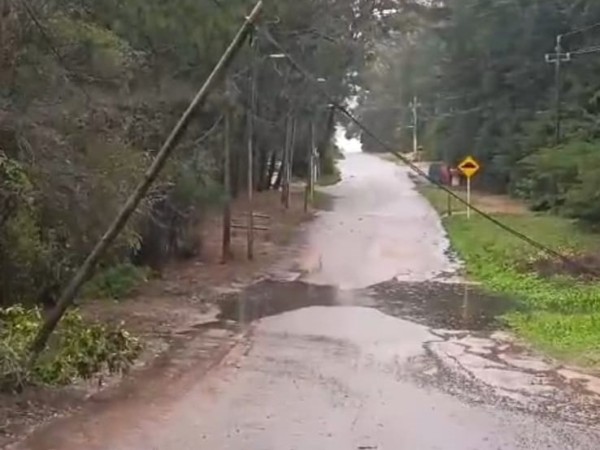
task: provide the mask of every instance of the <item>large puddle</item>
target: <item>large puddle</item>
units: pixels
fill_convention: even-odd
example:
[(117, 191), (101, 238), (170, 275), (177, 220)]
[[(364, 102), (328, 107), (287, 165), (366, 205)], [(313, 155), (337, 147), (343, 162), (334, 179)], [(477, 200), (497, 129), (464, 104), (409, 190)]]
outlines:
[(496, 329), (500, 326), (499, 317), (510, 310), (517, 307), (516, 303), (504, 297), (489, 294), (477, 287), (469, 284), (436, 282), (426, 282), (418, 283), (390, 281), (369, 287), (366, 291), (376, 303), (376, 307), (386, 314), (407, 319), (433, 328), (437, 328), (479, 331)]
[(246, 323), (265, 317), (271, 316), (311, 306), (333, 306), (338, 304), (338, 289), (334, 287), (313, 285), (299, 281), (283, 281), (266, 280), (253, 284), (242, 291), (223, 295), (219, 305), (221, 310), (220, 318), (226, 320), (232, 320), (237, 322)]
[(494, 329), (501, 326), (497, 318), (515, 306), (513, 302), (501, 297), (490, 295), (471, 285), (439, 282), (407, 282), (389, 281), (359, 290), (341, 290), (332, 286), (315, 285), (299, 281), (285, 281), (265, 280), (254, 284), (242, 291), (224, 295), (220, 303), (220, 319), (246, 323), (265, 317), (312, 306), (365, 306), (375, 308), (386, 314), (405, 319), (434, 328), (477, 331)]

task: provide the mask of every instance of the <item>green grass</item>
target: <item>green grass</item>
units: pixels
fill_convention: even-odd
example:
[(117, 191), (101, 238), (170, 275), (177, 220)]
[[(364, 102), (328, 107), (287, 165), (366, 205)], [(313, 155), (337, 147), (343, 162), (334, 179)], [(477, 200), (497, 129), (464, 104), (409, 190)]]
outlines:
[[(422, 186), (420, 189), (421, 193), (425, 196), (435, 209), (441, 214), (447, 214), (449, 209), (453, 212), (467, 211), (465, 205), (453, 197), (451, 197), (445, 192), (437, 188), (430, 186)], [(466, 200), (466, 192), (458, 191), (455, 193)]]
[[(467, 277), (480, 282), (487, 290), (514, 298), (524, 306), (524, 312), (510, 312), (505, 318), (510, 327), (518, 334), (552, 355), (567, 360), (587, 365), (598, 365), (600, 361), (600, 282), (586, 282), (566, 276), (542, 277), (533, 271), (528, 263), (545, 256), (541, 252), (476, 214), (468, 221), (465, 215), (455, 215), (442, 219), (453, 247), (465, 264)], [(600, 247), (600, 235), (585, 232), (570, 220), (557, 216), (530, 213), (521, 215), (494, 215), (507, 225), (556, 250), (569, 254), (594, 251)], [(446, 211), (447, 195), (439, 190), (425, 186), (421, 191), (441, 214)]]

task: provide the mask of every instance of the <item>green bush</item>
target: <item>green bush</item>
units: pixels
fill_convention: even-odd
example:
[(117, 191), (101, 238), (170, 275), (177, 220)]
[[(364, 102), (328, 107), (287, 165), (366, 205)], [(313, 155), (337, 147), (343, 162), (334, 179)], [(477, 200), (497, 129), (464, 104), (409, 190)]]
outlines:
[(27, 350), (43, 320), (39, 308), (27, 309), (20, 306), (15, 306), (5, 309), (0, 309), (0, 389), (4, 391), (18, 390), (28, 384), (65, 385), (77, 379), (87, 379), (100, 372), (121, 373), (126, 372), (141, 350), (140, 342), (120, 326), (115, 328), (104, 325), (87, 323), (77, 312), (71, 311), (66, 314), (50, 342), (49, 346), (33, 368), (27, 368)]
[(41, 232), (38, 222), (38, 212), (33, 204), (33, 190), (30, 180), (21, 164), (13, 159), (9, 158), (0, 149), (0, 307), (14, 301), (22, 301), (26, 299), (36, 298), (44, 287), (42, 278), (49, 261), (50, 248), (41, 240)]
[(125, 297), (131, 293), (135, 288), (148, 279), (149, 275), (149, 270), (144, 267), (139, 267), (129, 263), (123, 263), (111, 267), (101, 271), (88, 282), (84, 288), (84, 296), (90, 298), (101, 298), (120, 299)]
[(595, 226), (600, 225), (600, 143), (576, 141), (559, 147), (543, 149), (520, 162), (520, 174), (514, 185), (514, 193), (529, 200), (534, 210), (551, 210)]
[[(80, 164), (81, 172), (85, 166), (87, 186), (79, 183), (73, 191), (65, 190), (63, 186), (72, 186), (80, 169), (69, 171), (61, 171), (61, 175), (54, 175), (50, 172), (44, 173), (44, 165), (32, 166), (9, 157), (0, 148), (0, 308), (15, 304), (52, 304), (61, 289), (104, 231), (135, 181), (136, 168), (143, 166), (140, 156), (119, 145), (108, 145), (101, 147), (89, 144), (89, 150), (78, 156), (86, 160)], [(139, 248), (141, 238), (135, 228), (138, 224), (133, 220), (127, 226), (103, 258), (102, 265), (127, 261), (129, 256)], [(127, 267), (124, 271), (119, 268), (99, 282), (109, 297), (120, 297), (128, 293), (131, 285), (136, 284), (144, 277), (131, 267)], [(76, 200), (77, 196), (85, 197), (85, 201)]]

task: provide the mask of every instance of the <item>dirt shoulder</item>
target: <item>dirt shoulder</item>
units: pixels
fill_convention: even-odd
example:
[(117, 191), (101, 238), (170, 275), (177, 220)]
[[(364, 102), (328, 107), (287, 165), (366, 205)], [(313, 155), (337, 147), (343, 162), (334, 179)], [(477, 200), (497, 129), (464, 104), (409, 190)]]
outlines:
[[(289, 210), (282, 209), (277, 192), (258, 193), (255, 198), (256, 225), (261, 229), (255, 232), (255, 257), (252, 262), (246, 259), (246, 229), (237, 227), (232, 230), (232, 260), (226, 264), (221, 263), (222, 220), (219, 214), (213, 214), (198, 232), (202, 234), (202, 248), (198, 257), (185, 261), (174, 262), (165, 269), (159, 278), (152, 280), (139, 288), (132, 298), (117, 301), (107, 300), (89, 301), (82, 305), (81, 312), (92, 319), (109, 323), (123, 323), (126, 329), (140, 337), (144, 345), (144, 352), (127, 377), (112, 377), (100, 376), (93, 380), (62, 388), (31, 388), (19, 395), (0, 394), (0, 447), (4, 447), (30, 433), (32, 429), (54, 419), (105, 401), (109, 398), (120, 398), (142, 388), (149, 392), (162, 392), (165, 383), (173, 385), (176, 379), (182, 379), (191, 366), (208, 368), (212, 363), (220, 359), (239, 337), (236, 329), (225, 326), (217, 320), (219, 298), (223, 292), (239, 289), (271, 272), (293, 270), (300, 243), (300, 227), (312, 217), (312, 213), (305, 213), (303, 207), (303, 193), (295, 189)], [(247, 209), (244, 199), (234, 202), (232, 211), (234, 225), (243, 226)]]

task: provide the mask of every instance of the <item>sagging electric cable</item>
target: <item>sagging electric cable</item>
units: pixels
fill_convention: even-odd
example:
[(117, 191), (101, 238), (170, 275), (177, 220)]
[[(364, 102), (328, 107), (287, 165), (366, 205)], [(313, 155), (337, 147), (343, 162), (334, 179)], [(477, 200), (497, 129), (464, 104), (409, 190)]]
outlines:
[(303, 76), (314, 84), (315, 88), (328, 100), (330, 104), (342, 113), (384, 149), (395, 156), (410, 168), (414, 172), (464, 205), (471, 208), (471, 210), (500, 228), (541, 251), (562, 261), (566, 264), (578, 269), (582, 272), (598, 276), (600, 275), (597, 271), (580, 263), (552, 248), (507, 225), (475, 206), (471, 205), (464, 199), (453, 191), (435, 180), (405, 156), (398, 152), (389, 144), (380, 138), (350, 112), (348, 108), (339, 102), (319, 83), (318, 78), (302, 66), (272, 35), (269, 30), (260, 26), (255, 26), (278, 51), (285, 55), (292, 66)]

